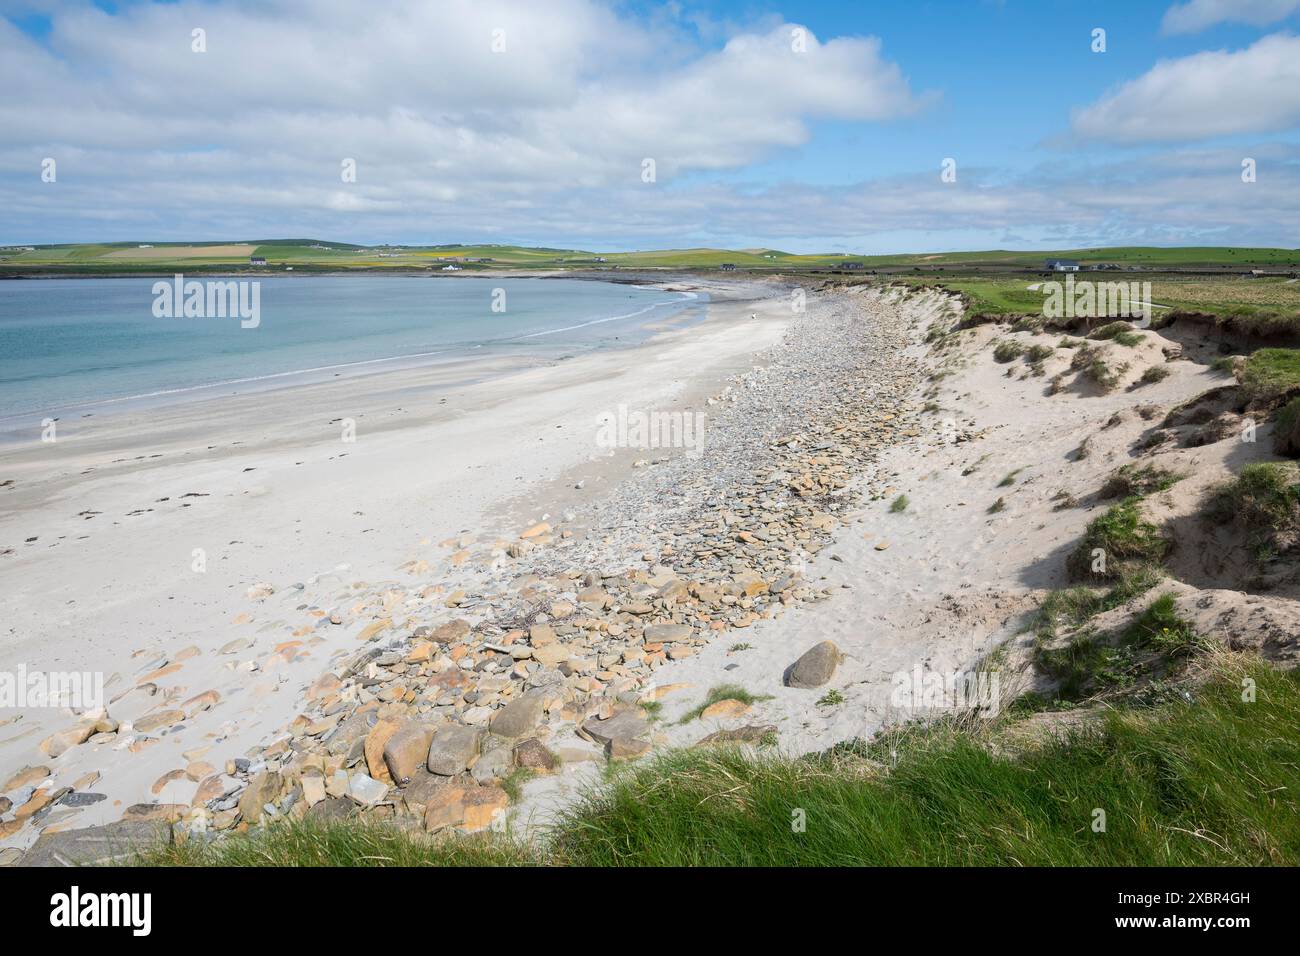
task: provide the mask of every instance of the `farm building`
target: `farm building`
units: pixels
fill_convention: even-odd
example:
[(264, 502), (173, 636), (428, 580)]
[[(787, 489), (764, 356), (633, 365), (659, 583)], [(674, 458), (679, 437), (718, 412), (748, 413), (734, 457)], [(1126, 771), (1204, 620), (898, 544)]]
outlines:
[(1046, 261), (1046, 268), (1052, 271), (1071, 272), (1075, 272), (1079, 271), (1079, 264), (1076, 260), (1062, 259), (1051, 259)]
[(252, 256), (250, 259), (250, 265), (257, 266), (264, 266), (268, 263), (265, 257), (257, 256)]

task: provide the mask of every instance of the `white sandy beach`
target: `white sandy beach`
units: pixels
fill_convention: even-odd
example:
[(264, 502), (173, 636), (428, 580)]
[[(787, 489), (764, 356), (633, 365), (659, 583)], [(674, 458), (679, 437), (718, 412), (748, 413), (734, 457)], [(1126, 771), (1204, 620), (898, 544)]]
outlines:
[[(778, 339), (788, 317), (788, 303), (769, 286), (729, 284), (716, 292), (705, 323), (691, 329), (663, 331), (641, 346), (583, 355), (466, 385), (457, 382), (484, 369), (407, 370), (99, 420), (54, 444), (4, 449), (0, 543), (14, 551), (0, 558), (0, 670), (103, 671), (109, 699), (124, 694), (157, 660), (183, 664), (159, 683), (161, 697), (129, 696), (108, 710), (119, 721), (216, 689), (223, 702), (196, 719), (188, 733), (140, 754), (87, 743), (53, 762), (58, 783), (69, 783), (94, 770), (103, 774), (93, 788), (109, 799), (75, 814), (77, 827), (116, 819), (126, 805), (154, 798), (148, 787), (219, 737), (221, 760), (241, 754), (294, 716), (302, 688), (317, 677), (340, 648), (355, 649), (356, 627), (322, 624), (296, 653), (251, 677), (241, 668), (271, 645), (301, 603), (338, 609), (346, 623), (352, 614), (332, 593), (345, 583), (409, 577), (407, 561), (428, 562), (423, 578), (433, 586), (448, 550), (438, 544), (463, 532), (520, 527), (554, 514), (573, 501), (592, 502), (640, 457), (634, 449), (610, 454), (595, 445), (598, 415), (625, 403), (666, 410), (690, 404), (748, 365), (750, 353)], [(37, 746), (76, 718), (66, 709), (6, 710), (0, 728), (0, 780), (44, 759)], [(278, 592), (263, 603), (251, 602), (247, 590), (264, 581)], [(221, 656), (219, 649), (242, 637), (257, 649)], [(356, 420), (356, 441), (342, 442), (342, 418)], [(205, 551), (206, 572), (193, 571), (195, 548)]]

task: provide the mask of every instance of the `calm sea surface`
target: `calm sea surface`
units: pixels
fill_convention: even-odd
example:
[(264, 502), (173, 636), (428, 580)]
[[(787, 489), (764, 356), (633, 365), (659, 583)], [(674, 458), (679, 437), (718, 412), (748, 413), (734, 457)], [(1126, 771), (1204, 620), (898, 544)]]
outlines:
[(75, 411), (100, 413), (129, 404), (158, 403), (279, 386), (413, 365), (492, 355), (561, 355), (634, 342), (648, 335), (645, 325), (688, 310), (702, 315), (704, 298), (627, 285), (579, 280), (347, 276), (260, 278), (257, 327), (243, 328), (238, 317), (168, 318), (155, 315), (158, 278), (17, 280), (0, 282), (0, 432), (40, 414)]

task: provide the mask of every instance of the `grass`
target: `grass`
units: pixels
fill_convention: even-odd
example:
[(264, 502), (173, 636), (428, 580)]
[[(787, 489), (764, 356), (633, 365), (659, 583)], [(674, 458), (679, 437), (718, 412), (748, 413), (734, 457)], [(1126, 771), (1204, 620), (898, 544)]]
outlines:
[(1078, 371), (1085, 377), (1090, 379), (1104, 391), (1111, 391), (1119, 384), (1121, 370), (1112, 367), (1106, 360), (1099, 348), (1090, 344), (1084, 344), (1074, 351), (1071, 361), (1071, 368)]
[[(1172, 542), (1159, 527), (1143, 519), (1141, 497), (1134, 495), (1123, 500), (1089, 523), (1083, 537), (1067, 562), (1068, 571), (1076, 580), (1093, 577), (1103, 580), (1118, 580), (1139, 566), (1159, 564), (1172, 548)], [(1093, 570), (1097, 551), (1102, 552), (1102, 569)]]
[(1055, 639), (1059, 627), (1076, 628), (1085, 624), (1097, 615), (1121, 606), (1156, 586), (1163, 577), (1154, 567), (1140, 567), (1121, 577), (1111, 588), (1105, 590), (1082, 586), (1052, 591), (1044, 598), (1032, 623), (1031, 628), (1039, 642)]
[(1098, 492), (1098, 496), (1103, 499), (1143, 496), (1167, 490), (1185, 477), (1158, 466), (1147, 465), (1125, 464), (1111, 474)]
[(844, 703), (846, 699), (840, 691), (835, 689), (831, 689), (816, 702), (817, 706), (837, 706)]
[[(947, 722), (899, 729), (813, 757), (792, 759), (725, 748), (675, 751), (628, 766), (570, 808), (536, 849), (503, 837), (431, 838), (373, 824), (288, 822), (205, 844), (195, 840), (142, 855), (137, 862), (153, 866), (446, 866), (479, 865), (626, 866), (833, 866), (837, 865), (1092, 866), (1296, 865), (1300, 860), (1300, 756), (1293, 729), (1300, 724), (1300, 675), (1234, 656), (1217, 655), (1208, 679), (1189, 701), (1179, 697), (1154, 708), (1109, 710), (1094, 723), (1013, 747), (996, 746), (1004, 729), (1017, 726), (1009, 716), (975, 726)], [(1096, 808), (1106, 811), (1105, 831), (1093, 830)], [(1243, 700), (1243, 681), (1254, 684), (1254, 699)]]
[(678, 721), (681, 725), (699, 718), (705, 709), (713, 704), (725, 700), (734, 699), (749, 705), (762, 701), (773, 699), (771, 695), (754, 695), (741, 686), (734, 684), (725, 684), (715, 686), (710, 689), (703, 702), (689, 711)]
[(998, 483), (997, 487), (1008, 487), (1014, 485), (1016, 477), (1025, 468), (1018, 468), (1006, 474)]
[(1137, 385), (1155, 384), (1168, 378), (1171, 374), (1170, 370), (1165, 366), (1161, 365), (1147, 367), (1137, 381)]
[[(1300, 858), (1300, 819), (1294, 799), (1300, 780), (1293, 729), (1300, 717), (1300, 688), (1295, 675), (1234, 663), (1201, 690), (1194, 703), (1177, 701), (1146, 712), (1111, 712), (1098, 725), (1043, 742), (1013, 757), (988, 746), (978, 732), (948, 725), (898, 731), (867, 746), (844, 748), (815, 760), (752, 759), (731, 751), (674, 753), (642, 766), (570, 812), (555, 835), (555, 857), (576, 865), (762, 866), (817, 865), (1131, 866), (1135, 865), (1292, 864)], [(1245, 674), (1258, 682), (1256, 702), (1242, 702), (1240, 681)], [(1106, 810), (1106, 831), (1095, 834), (1090, 825), (1096, 808)]]
[(1237, 477), (1214, 489), (1207, 502), (1206, 513), (1210, 520), (1220, 524), (1231, 524), (1242, 528), (1248, 536), (1248, 542), (1259, 562), (1263, 563), (1281, 554), (1295, 550), (1300, 533), (1300, 470), (1294, 464), (1278, 462), (1254, 462), (1244, 466)]
[(1139, 683), (1143, 684), (1141, 701), (1159, 701), (1168, 690), (1163, 680), (1178, 670), (1187, 657), (1209, 646), (1187, 623), (1176, 615), (1173, 595), (1167, 593), (1156, 600), (1123, 631), (1105, 635), (1086, 627), (1060, 646), (1049, 646), (1041, 641), (1036, 648), (1035, 663), (1040, 671), (1055, 681), (1057, 702), (1076, 702), (1110, 690), (1131, 690)]
[(889, 510), (892, 513), (901, 513), (907, 510), (910, 503), (906, 495), (900, 494), (891, 504)]
[(1007, 506), (1004, 497), (999, 497), (991, 504), (987, 510), (987, 513), (992, 514), (996, 514), (1005, 510)]
[(1001, 339), (995, 347), (993, 354), (995, 361), (1002, 363), (1010, 362), (1024, 354), (1026, 350), (1022, 343), (1013, 339)]
[(506, 793), (511, 803), (516, 803), (521, 800), (523, 787), (526, 782), (536, 775), (533, 769), (525, 767), (517, 767), (506, 776), (500, 780), (500, 786)]
[(1300, 349), (1263, 348), (1256, 351), (1245, 360), (1241, 375), (1242, 385), (1248, 399), (1252, 401), (1269, 402), (1276, 400), (1293, 389), (1300, 389)]
[(140, 855), (136, 862), (143, 866), (226, 867), (408, 867), (517, 866), (538, 865), (543, 859), (534, 849), (494, 835), (425, 837), (379, 823), (354, 822), (329, 824), (297, 821), (277, 823), (249, 836), (237, 836), (205, 843), (194, 839)]
[(1134, 331), (1131, 325), (1127, 322), (1117, 321), (1099, 327), (1090, 334), (1089, 338), (1100, 340), (1110, 340), (1127, 347), (1133, 347), (1139, 344), (1144, 340), (1144, 336)]

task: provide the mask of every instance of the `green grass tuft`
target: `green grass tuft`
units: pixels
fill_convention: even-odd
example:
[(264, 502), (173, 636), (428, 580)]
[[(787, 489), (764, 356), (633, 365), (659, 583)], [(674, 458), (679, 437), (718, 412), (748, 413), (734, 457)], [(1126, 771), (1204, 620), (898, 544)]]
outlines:
[[(1159, 564), (1172, 548), (1172, 542), (1159, 527), (1144, 519), (1140, 497), (1132, 496), (1113, 506), (1089, 523), (1083, 537), (1067, 562), (1068, 570), (1076, 580), (1094, 577), (1101, 580), (1118, 580), (1139, 566)], [(1094, 553), (1098, 549), (1104, 552), (1105, 570), (1093, 571)]]

